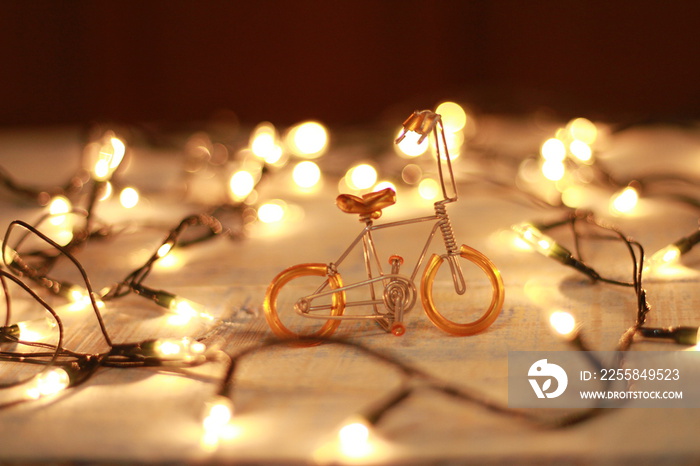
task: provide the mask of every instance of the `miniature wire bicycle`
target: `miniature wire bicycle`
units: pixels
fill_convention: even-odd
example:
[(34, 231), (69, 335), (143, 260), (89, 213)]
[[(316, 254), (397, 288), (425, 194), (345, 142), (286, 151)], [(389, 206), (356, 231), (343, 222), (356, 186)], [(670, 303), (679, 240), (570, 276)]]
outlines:
[[(381, 210), (396, 203), (396, 192), (390, 188), (360, 196), (342, 194), (337, 197), (336, 204), (343, 212), (358, 214), (365, 227), (335, 262), (299, 264), (283, 270), (272, 281), (267, 290), (264, 302), (265, 317), (274, 334), (283, 338), (327, 338), (334, 332), (342, 320), (373, 320), (385, 330), (397, 336), (405, 334), (404, 315), (414, 306), (416, 299), (415, 279), (436, 234), (439, 229), (447, 252), (441, 255), (433, 254), (428, 260), (420, 282), (421, 302), (428, 317), (437, 327), (450, 334), (462, 336), (475, 334), (488, 328), (498, 317), (504, 301), (504, 285), (499, 271), (485, 255), (466, 245), (458, 246), (445, 205), (457, 201), (457, 191), (448, 149), (440, 115), (428, 110), (414, 112), (403, 124), (403, 129), (395, 143), (401, 142), (410, 130), (419, 134), (419, 145), (432, 131), (435, 139), (438, 170), (443, 199), (434, 203), (435, 215), (375, 225), (373, 221), (381, 217)], [(447, 262), (456, 293), (463, 296), (467, 288), (459, 257), (472, 262), (487, 275), (491, 288), (491, 303), (481, 317), (471, 322), (461, 323), (448, 319), (436, 307), (433, 292), (433, 286), (437, 272), (443, 262)], [(422, 222), (434, 222), (418, 260), (409, 275), (400, 274), (400, 269), (404, 259), (396, 254), (389, 257), (390, 271), (383, 272), (373, 235), (378, 230)], [(300, 296), (293, 305), (295, 312), (304, 318), (326, 320), (323, 324), (312, 332), (298, 332), (282, 321), (278, 301), (281, 290), (295, 287), (289, 283), (304, 277), (323, 277), (312, 293)], [(363, 251), (366, 279), (345, 285), (338, 268), (360, 242)], [(371, 307), (371, 314), (342, 315), (347, 307)], [(348, 293), (357, 293), (358, 289), (367, 290), (368, 296), (363, 293), (360, 299), (348, 299)], [(449, 192), (443, 174), (442, 164), (446, 164), (450, 179)], [(444, 149), (444, 157), (440, 152), (441, 142)]]

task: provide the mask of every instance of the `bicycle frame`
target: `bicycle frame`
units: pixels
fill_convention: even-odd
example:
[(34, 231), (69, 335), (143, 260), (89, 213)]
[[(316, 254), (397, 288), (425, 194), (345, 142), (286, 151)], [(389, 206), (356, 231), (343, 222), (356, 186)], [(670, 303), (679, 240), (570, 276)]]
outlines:
[[(401, 314), (411, 309), (415, 303), (415, 279), (424, 262), (437, 231), (443, 228), (444, 223), (449, 223), (446, 213), (442, 214), (445, 201), (435, 203), (436, 209), (436, 215), (415, 218), (376, 225), (370, 219), (366, 220), (366, 226), (351, 243), (336, 261), (329, 264), (326, 271), (329, 276), (336, 273), (338, 268), (361, 241), (362, 243), (365, 269), (368, 279), (331, 290), (324, 291), (328, 283), (328, 279), (311, 295), (301, 298), (295, 305), (295, 311), (305, 317), (320, 319), (353, 320), (372, 319), (380, 322), (386, 319), (387, 313), (379, 312), (378, 306), (387, 303), (386, 299), (378, 299), (374, 284), (382, 281), (385, 289), (392, 280), (404, 281), (409, 288), (412, 296), (407, 297), (409, 306), (405, 309), (398, 305)], [(435, 222), (429, 233), (419, 257), (409, 277), (398, 274), (398, 265), (392, 267), (392, 272), (388, 274), (384, 273), (372, 233), (379, 230), (431, 221)], [(365, 315), (345, 315), (335, 316), (310, 314), (314, 312), (330, 310), (330, 305), (310, 306), (312, 300), (338, 292), (348, 291), (363, 286), (369, 286), (370, 299), (365, 301), (346, 301), (345, 308), (372, 305), (374, 313)], [(460, 295), (464, 294), (466, 290), (466, 284), (461, 267), (454, 254), (450, 254), (449, 250), (443, 257), (448, 261), (456, 293)], [(373, 262), (376, 267), (377, 275), (373, 275)], [(402, 315), (398, 315), (400, 321)]]

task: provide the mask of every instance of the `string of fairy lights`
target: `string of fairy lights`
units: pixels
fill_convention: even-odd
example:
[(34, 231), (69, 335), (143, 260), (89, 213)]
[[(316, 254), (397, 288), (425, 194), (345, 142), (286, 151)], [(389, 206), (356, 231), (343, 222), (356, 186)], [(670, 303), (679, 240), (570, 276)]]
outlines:
[[(381, 179), (381, 165), (375, 156), (355, 163), (347, 170), (322, 164), (331, 144), (329, 130), (318, 122), (311, 121), (292, 126), (281, 135), (272, 123), (262, 123), (251, 130), (249, 139), (236, 146), (215, 142), (203, 131), (189, 136), (183, 146), (184, 161), (182, 175), (189, 187), (187, 195), (202, 211), (188, 215), (171, 228), (143, 264), (112, 285), (97, 291), (78, 257), (88, 243), (128, 233), (128, 229), (105, 221), (99, 213), (105, 202), (118, 195), (122, 208), (134, 209), (142, 199), (134, 186), (124, 186), (119, 178), (129, 151), (126, 141), (110, 130), (85, 144), (81, 169), (60, 186), (42, 187), (23, 185), (0, 166), (0, 183), (11, 195), (36, 204), (44, 212), (35, 223), (15, 219), (9, 224), (2, 243), (3, 265), (0, 274), (4, 295), (5, 317), (0, 330), (0, 363), (7, 365), (0, 389), (13, 394), (0, 403), (0, 410), (55, 395), (87, 382), (102, 368), (185, 368), (223, 360), (228, 364), (202, 414), (203, 443), (210, 446), (220, 441), (235, 414), (233, 403), (238, 365), (248, 356), (288, 345), (288, 341), (268, 340), (231, 354), (207, 347), (206, 334), (177, 338), (158, 338), (117, 342), (102, 318), (112, 302), (133, 294), (163, 309), (179, 322), (199, 321), (212, 330), (223, 323), (202, 305), (171, 292), (150, 287), (146, 280), (156, 264), (167, 260), (173, 250), (221, 237), (242, 239), (255, 224), (282, 222), (296, 211), (290, 199), (263, 199), (259, 187), (268, 180), (285, 181), (287, 189), (313, 195), (325, 181), (337, 181), (339, 192), (364, 193), (389, 187), (413, 190), (420, 198), (430, 201), (439, 195), (439, 184), (430, 169), (430, 140), (417, 144), (411, 133), (388, 153), (393, 160), (401, 160), (400, 176)], [(636, 341), (653, 338), (689, 346), (698, 344), (698, 326), (648, 327), (647, 318), (652, 310), (642, 281), (649, 272), (679, 260), (700, 242), (700, 228), (658, 250), (647, 261), (643, 246), (603, 218), (591, 201), (605, 197), (612, 216), (630, 213), (642, 197), (657, 197), (697, 213), (700, 207), (699, 181), (688, 174), (660, 173), (626, 180), (607, 168), (599, 156), (605, 151), (602, 141), (617, 135), (584, 118), (573, 119), (541, 143), (538, 153), (511, 156), (479, 143), (474, 117), (456, 102), (444, 102), (435, 109), (442, 117), (448, 147), (454, 162), (458, 184), (492, 185), (517, 198), (558, 213), (560, 219), (541, 223), (523, 221), (510, 228), (517, 242), (587, 276), (592, 282), (631, 289), (636, 307), (635, 319), (620, 337), (617, 350), (627, 351)], [(324, 343), (354, 350), (359, 355), (396, 368), (402, 377), (401, 385), (339, 430), (339, 452), (353, 458), (370, 453), (371, 430), (388, 414), (418, 391), (436, 391), (482, 408), (543, 426), (560, 427), (582, 422), (604, 411), (596, 407), (556, 417), (509, 408), (480, 393), (436, 377), (354, 340), (328, 339)], [(89, 309), (107, 349), (95, 352), (75, 351), (65, 347), (66, 332), (55, 302), (66, 302)], [(618, 242), (629, 254), (629, 277), (621, 278), (600, 272), (583, 258), (581, 243), (589, 241)], [(577, 350), (590, 350), (581, 327), (569, 312), (552, 312), (551, 327)], [(22, 312), (14, 285), (40, 307), (39, 318), (21, 320)], [(54, 277), (58, 264), (68, 261), (80, 274), (78, 284)], [(568, 248), (549, 235), (568, 228), (573, 246)]]

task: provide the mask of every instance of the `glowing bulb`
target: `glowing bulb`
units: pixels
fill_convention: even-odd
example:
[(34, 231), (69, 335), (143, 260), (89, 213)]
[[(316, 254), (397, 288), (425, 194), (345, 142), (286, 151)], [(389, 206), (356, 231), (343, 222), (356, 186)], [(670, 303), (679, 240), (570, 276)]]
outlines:
[(557, 181), (561, 180), (564, 176), (566, 172), (564, 164), (558, 160), (545, 160), (542, 164), (542, 172), (545, 177), (546, 178), (552, 181)]
[(156, 253), (156, 257), (158, 258), (162, 258), (169, 254), (173, 247), (173, 244), (170, 242), (166, 242), (160, 246)]
[(274, 223), (282, 221), (285, 217), (287, 208), (286, 202), (279, 200), (274, 200), (259, 206), (257, 214), (259, 220), (264, 223)]
[(369, 439), (370, 430), (366, 422), (353, 422), (345, 425), (338, 431), (338, 439), (340, 452), (347, 457), (352, 458), (359, 458), (367, 456), (372, 451)]
[(3, 243), (3, 261), (8, 267), (19, 266), (20, 262), (20, 258), (19, 253), (12, 248)]
[(542, 157), (547, 161), (554, 161), (561, 162), (565, 159), (566, 155), (566, 147), (562, 141), (556, 138), (551, 138), (544, 142), (541, 148), (540, 152)]
[(51, 216), (49, 219), (50, 223), (57, 226), (63, 224), (67, 219), (67, 214), (71, 212), (72, 208), (72, 204), (69, 199), (64, 196), (54, 196), (49, 205), (49, 213)]
[(512, 226), (512, 230), (516, 232), (522, 240), (524, 240), (527, 244), (540, 253), (546, 256), (552, 255), (556, 242), (550, 237), (541, 232), (539, 229), (528, 223), (521, 223), (516, 225)]
[(567, 125), (567, 129), (572, 138), (578, 140), (582, 141), (587, 144), (592, 144), (597, 139), (598, 131), (596, 125), (586, 118), (577, 118), (570, 121)]
[(672, 244), (661, 249), (653, 254), (647, 262), (647, 267), (652, 268), (657, 268), (674, 263), (681, 257), (681, 251), (676, 245)]
[(125, 144), (117, 137), (106, 135), (107, 141), (98, 149), (97, 159), (94, 164), (92, 171), (93, 178), (97, 181), (107, 181), (119, 166), (125, 154)]
[(232, 418), (234, 410), (232, 401), (228, 398), (223, 396), (216, 396), (206, 403), (205, 405), (202, 422), (204, 430), (208, 433), (213, 434), (219, 434), (228, 424)]
[[(406, 133), (404, 138), (399, 143), (394, 145), (398, 154), (409, 157), (417, 157), (423, 154), (428, 150), (429, 144), (428, 138), (425, 138), (419, 145), (418, 141), (421, 137), (421, 135), (415, 132), (411, 131)], [(403, 127), (397, 132), (397, 137), (401, 135), (403, 131)]]
[(376, 183), (377, 179), (377, 172), (375, 168), (368, 164), (361, 164), (352, 168), (346, 173), (345, 178), (347, 185), (352, 189), (358, 190), (368, 189)]
[(460, 105), (454, 102), (443, 102), (437, 106), (435, 113), (440, 114), (442, 118), (442, 121), (445, 131), (453, 133), (461, 131), (465, 126), (467, 119), (466, 113)]
[(46, 316), (48, 317), (34, 319), (18, 322), (17, 324), (7, 327), (2, 327), (0, 333), (9, 334), (19, 340), (28, 342), (33, 341), (38, 341), (50, 337), (57, 324), (53, 318)]
[(396, 186), (392, 183), (388, 181), (384, 181), (377, 183), (372, 189), (372, 191), (376, 192), (388, 188), (390, 188), (396, 192)]
[(328, 143), (328, 133), (325, 127), (318, 122), (308, 121), (299, 124), (293, 127), (289, 132), (287, 136), (287, 143), (292, 153), (301, 157), (308, 158), (315, 158), (321, 156), (326, 150)]
[(440, 186), (437, 181), (431, 178), (425, 178), (419, 183), (418, 188), (418, 192), (421, 197), (426, 200), (432, 200), (438, 197), (440, 193)]
[(26, 394), (29, 398), (34, 399), (47, 396), (55, 395), (69, 386), (70, 382), (70, 378), (67, 372), (63, 368), (54, 367), (43, 372), (35, 376), (29, 383), (29, 385), (26, 390)]
[(563, 311), (554, 311), (550, 316), (550, 324), (555, 331), (559, 334), (563, 336), (570, 336), (574, 331), (576, 327), (576, 322), (574, 318), (570, 313)]
[(278, 138), (276, 128), (270, 123), (265, 122), (258, 125), (254, 130), (251, 136), (250, 147), (254, 155), (263, 159), (270, 164), (275, 164), (282, 158), (283, 152), (282, 148), (278, 143)]
[[(152, 355), (160, 359), (167, 360), (173, 360), (189, 362), (202, 358), (206, 350), (206, 346), (202, 343), (186, 337), (181, 339), (159, 339), (151, 342), (151, 347)], [(144, 345), (146, 351), (149, 349), (148, 345)]]
[(131, 187), (125, 187), (121, 192), (119, 197), (121, 205), (126, 209), (130, 209), (136, 206), (139, 202), (140, 197), (138, 192), (135, 188)]
[(170, 311), (184, 322), (186, 322), (193, 318), (199, 317), (208, 320), (213, 320), (213, 316), (206, 312), (203, 305), (179, 296), (173, 296), (169, 303), (168, 307)]
[(635, 187), (629, 186), (612, 196), (610, 203), (610, 212), (614, 214), (623, 214), (631, 212), (637, 205), (639, 197)]
[(592, 159), (592, 150), (590, 146), (586, 143), (578, 139), (572, 141), (569, 145), (569, 150), (574, 157), (583, 162), (590, 162)]
[(229, 184), (232, 197), (235, 201), (242, 201), (252, 192), (255, 187), (255, 181), (254, 177), (250, 172), (243, 170), (236, 172), (231, 176)]
[(321, 171), (317, 164), (311, 161), (301, 161), (294, 167), (292, 175), (294, 182), (301, 188), (311, 188), (318, 184), (321, 178)]

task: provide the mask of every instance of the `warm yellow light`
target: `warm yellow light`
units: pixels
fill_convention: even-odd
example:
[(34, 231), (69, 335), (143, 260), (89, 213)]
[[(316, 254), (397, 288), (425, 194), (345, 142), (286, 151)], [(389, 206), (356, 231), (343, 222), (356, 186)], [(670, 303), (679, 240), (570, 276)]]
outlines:
[(283, 154), (282, 148), (278, 142), (278, 138), (276, 129), (271, 123), (263, 122), (256, 127), (252, 133), (250, 140), (250, 147), (253, 154), (263, 159), (270, 164), (275, 164), (280, 160)]
[(170, 242), (166, 242), (160, 246), (156, 253), (157, 258), (162, 258), (169, 254), (173, 247), (173, 244)]
[(170, 251), (169, 253), (158, 260), (154, 265), (156, 268), (163, 270), (175, 270), (181, 268), (185, 262), (181, 255), (174, 251)]
[(377, 172), (375, 168), (368, 164), (361, 164), (349, 169), (345, 176), (346, 183), (351, 189), (358, 190), (368, 189), (376, 183), (377, 179)]
[(452, 133), (461, 131), (465, 126), (467, 119), (467, 115), (463, 108), (457, 103), (448, 101), (441, 103), (437, 107), (434, 113), (441, 114), (443, 126), (446, 132), (450, 132)]
[(107, 135), (107, 142), (101, 145), (98, 151), (97, 158), (92, 169), (92, 175), (95, 180), (100, 181), (107, 181), (119, 166), (125, 154), (125, 144), (117, 137)]
[(525, 242), (533, 249), (546, 256), (550, 256), (551, 255), (556, 244), (555, 240), (550, 237), (531, 224), (526, 222), (525, 222), (511, 226), (511, 229)]
[(51, 201), (49, 205), (49, 213), (51, 216), (49, 219), (50, 223), (57, 226), (63, 224), (67, 219), (67, 215), (72, 209), (72, 202), (64, 196), (60, 195), (54, 197)]
[(646, 263), (647, 268), (658, 268), (666, 266), (677, 262), (681, 255), (681, 252), (679, 248), (673, 244), (672, 244), (665, 247), (654, 253)]
[(54, 367), (43, 372), (34, 377), (29, 383), (29, 385), (26, 389), (26, 395), (32, 399), (36, 399), (47, 396), (55, 395), (69, 386), (70, 380), (68, 373), (63, 368)]
[(311, 188), (317, 185), (321, 178), (321, 171), (317, 164), (311, 161), (302, 161), (295, 166), (292, 173), (292, 177), (295, 183), (301, 188)]
[(186, 337), (181, 339), (160, 339), (153, 342), (153, 352), (154, 356), (166, 360), (176, 360), (190, 362), (203, 356), (206, 350), (206, 346), (200, 342)]
[(285, 217), (287, 206), (285, 202), (281, 200), (274, 200), (261, 205), (258, 209), (257, 215), (259, 220), (264, 223), (274, 223), (282, 221)]
[(547, 161), (554, 161), (561, 162), (565, 159), (566, 155), (566, 147), (562, 141), (556, 138), (552, 138), (545, 141), (541, 147), (540, 153), (542, 157)]
[[(174, 296), (169, 304), (169, 310), (176, 316), (180, 317), (184, 323), (189, 321), (191, 319), (197, 317), (212, 321), (213, 318), (210, 314), (206, 312), (205, 307), (201, 304), (179, 296)], [(178, 321), (174, 320), (171, 323)]]
[(229, 398), (222, 396), (216, 396), (206, 403), (205, 404), (202, 423), (205, 431), (211, 434), (220, 434), (233, 417), (233, 403)]
[(129, 209), (135, 207), (139, 203), (140, 197), (138, 192), (135, 188), (131, 187), (126, 187), (121, 191), (120, 196), (120, 202), (123, 207)]
[(421, 197), (426, 200), (432, 200), (436, 198), (440, 195), (441, 190), (440, 186), (437, 181), (431, 178), (425, 178), (419, 183), (418, 188), (418, 192)]
[[(455, 133), (445, 133), (445, 137), (451, 161), (458, 158), (461, 152), (464, 139), (464, 135), (460, 132)], [(441, 151), (441, 158), (444, 159), (446, 158), (446, 154)]]
[(562, 201), (567, 207), (574, 208), (579, 208), (584, 206), (587, 200), (587, 193), (586, 189), (581, 186), (574, 185), (568, 187), (562, 191)]
[(249, 171), (241, 170), (236, 172), (231, 176), (229, 184), (231, 195), (234, 201), (240, 202), (250, 195), (255, 187), (255, 178)]
[(327, 130), (322, 124), (312, 121), (308, 121), (299, 124), (291, 128), (287, 136), (286, 141), (291, 152), (298, 156), (306, 158), (315, 158), (321, 156), (325, 151), (327, 147), (329, 138)]
[(639, 197), (635, 187), (629, 186), (612, 196), (610, 203), (610, 212), (613, 214), (621, 214), (630, 213), (637, 205)]
[(561, 161), (557, 160), (545, 160), (542, 164), (542, 172), (545, 177), (546, 178), (552, 181), (557, 181), (561, 180), (564, 176), (566, 172), (565, 166)]
[(342, 427), (338, 433), (338, 439), (340, 452), (345, 456), (351, 458), (359, 458), (367, 456), (372, 451), (369, 439), (370, 430), (366, 423), (362, 422), (352, 422)]
[(392, 182), (388, 181), (382, 181), (378, 183), (372, 188), (372, 191), (376, 192), (388, 188), (390, 188), (396, 192), (396, 187)]
[(592, 144), (597, 139), (598, 131), (594, 123), (585, 118), (577, 118), (570, 121), (567, 125), (567, 129), (572, 138), (578, 140), (582, 141), (587, 144)]
[(97, 199), (100, 201), (105, 201), (109, 199), (112, 195), (113, 191), (113, 186), (111, 182), (107, 181), (106, 183), (105, 181), (100, 197)]
[[(417, 157), (423, 154), (428, 150), (429, 144), (428, 138), (426, 138), (418, 145), (418, 141), (421, 135), (413, 131), (409, 131), (405, 135), (404, 139), (397, 144), (394, 144), (395, 149), (399, 155), (409, 157)], [(397, 138), (403, 131), (402, 127), (397, 133)]]
[(574, 318), (570, 313), (563, 311), (554, 311), (550, 316), (550, 324), (555, 331), (559, 334), (563, 336), (570, 336), (574, 331), (576, 327), (576, 322)]
[(580, 140), (576, 139), (569, 144), (569, 150), (571, 154), (579, 160), (583, 162), (590, 162), (592, 159), (592, 150), (590, 146), (586, 143)]
[(57, 325), (56, 321), (52, 318), (47, 317), (41, 318), (23, 321), (17, 323), (19, 331), (19, 340), (26, 341), (38, 341), (50, 337)]

